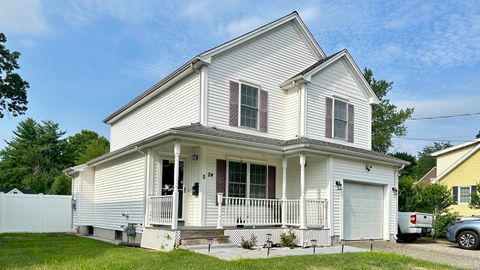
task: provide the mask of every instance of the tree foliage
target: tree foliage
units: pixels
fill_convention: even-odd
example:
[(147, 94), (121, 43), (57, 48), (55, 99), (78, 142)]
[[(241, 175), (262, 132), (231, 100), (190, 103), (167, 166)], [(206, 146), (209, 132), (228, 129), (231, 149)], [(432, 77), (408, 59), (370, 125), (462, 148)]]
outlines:
[(424, 176), (428, 172), (436, 165), (436, 157), (431, 156), (432, 153), (451, 147), (453, 145), (449, 142), (434, 142), (433, 146), (425, 146), (418, 154), (418, 159), (415, 167), (413, 171), (413, 175), (417, 180)]
[(417, 161), (415, 156), (406, 152), (398, 152), (391, 154), (391, 156), (410, 162), (410, 164), (404, 167), (400, 172), (401, 175), (412, 176), (414, 170), (417, 165)]
[(414, 187), (415, 179), (408, 175), (402, 175), (399, 179), (398, 205), (399, 211), (403, 212), (416, 211), (416, 206), (417, 208), (419, 196), (417, 194), (417, 189)]
[(37, 122), (30, 118), (19, 123), (15, 131), (13, 132), (14, 136), (12, 140), (8, 142), (6, 147), (0, 151), (0, 187), (5, 188), (29, 188), (38, 193), (61, 194), (70, 194), (70, 179), (63, 174), (62, 170), (66, 168), (108, 152), (108, 141), (94, 132), (85, 130), (68, 138), (64, 138), (65, 132), (60, 129), (58, 124), (51, 121), (47, 121)]
[(11, 115), (16, 116), (24, 114), (27, 109), (27, 90), (29, 86), (28, 82), (24, 81), (18, 73), (16, 72), (20, 67), (17, 61), (20, 56), (20, 53), (16, 51), (11, 51), (7, 49), (5, 45), (6, 41), (6, 36), (2, 33), (0, 33), (0, 118), (4, 118), (5, 112), (9, 112)]
[(374, 78), (372, 70), (365, 68), (363, 73), (365, 78), (381, 102), (373, 107), (372, 114), (372, 149), (375, 151), (386, 153), (392, 145), (392, 136), (405, 136), (407, 132), (405, 122), (413, 113), (413, 108), (399, 109), (394, 105), (390, 103), (390, 100), (386, 98), (388, 92), (392, 89), (393, 83), (382, 80), (377, 80)]
[(471, 197), (471, 202), (469, 203), (469, 207), (473, 209), (480, 209), (480, 182), (476, 184), (476, 188), (474, 192), (472, 192)]

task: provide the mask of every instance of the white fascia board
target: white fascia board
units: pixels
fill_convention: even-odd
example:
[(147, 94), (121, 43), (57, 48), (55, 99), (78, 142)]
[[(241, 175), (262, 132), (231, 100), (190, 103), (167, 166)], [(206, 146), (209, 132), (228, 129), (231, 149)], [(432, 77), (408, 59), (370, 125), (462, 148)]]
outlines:
[(439, 176), (438, 175), (434, 181), (434, 183), (436, 183), (442, 179), (452, 171), (478, 151), (480, 148), (480, 144), (478, 145), (469, 151), (463, 156), (458, 160), (450, 166), (443, 172)]
[(309, 43), (313, 48), (316, 55), (319, 60), (325, 58), (326, 55), (316, 41), (310, 32), (297, 13), (294, 12), (278, 20), (274, 21), (259, 28), (238, 38), (205, 52), (199, 55), (199, 58), (203, 61), (207, 62), (211, 61), (211, 57), (223, 52), (260, 35), (271, 30), (288, 22), (292, 20), (300, 27), (307, 38)]
[(430, 155), (435, 157), (437, 156), (448, 153), (449, 152), (463, 148), (469, 146), (473, 144), (478, 143), (480, 142), (480, 139), (476, 139), (476, 140), (469, 142), (464, 143), (447, 148), (433, 153)]

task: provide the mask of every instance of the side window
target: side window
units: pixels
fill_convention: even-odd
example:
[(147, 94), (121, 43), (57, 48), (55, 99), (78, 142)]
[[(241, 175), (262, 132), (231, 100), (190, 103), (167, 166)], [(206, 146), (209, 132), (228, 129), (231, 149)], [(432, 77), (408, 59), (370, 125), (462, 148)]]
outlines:
[(245, 163), (236, 162), (230, 161), (228, 165), (229, 165), (228, 180), (228, 197), (239, 197), (244, 198), (246, 197), (247, 175), (247, 164)]
[(470, 203), (471, 197), (470, 186), (466, 187), (460, 187), (460, 190), (459, 203)]

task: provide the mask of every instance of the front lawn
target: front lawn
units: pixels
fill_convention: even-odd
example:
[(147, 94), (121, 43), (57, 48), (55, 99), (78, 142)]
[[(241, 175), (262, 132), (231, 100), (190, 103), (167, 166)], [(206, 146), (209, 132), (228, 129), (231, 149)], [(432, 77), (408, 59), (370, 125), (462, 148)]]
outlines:
[(297, 270), (306, 269), (310, 270), (325, 269), (454, 269), (446, 266), (418, 260), (408, 257), (385, 253), (372, 252), (329, 255), (318, 255), (249, 260), (227, 261), (220, 260), (212, 257), (181, 250), (166, 253), (116, 246), (98, 241), (67, 234), (0, 234), (0, 269), (150, 269), (205, 269), (209, 270), (220, 269), (292, 269)]

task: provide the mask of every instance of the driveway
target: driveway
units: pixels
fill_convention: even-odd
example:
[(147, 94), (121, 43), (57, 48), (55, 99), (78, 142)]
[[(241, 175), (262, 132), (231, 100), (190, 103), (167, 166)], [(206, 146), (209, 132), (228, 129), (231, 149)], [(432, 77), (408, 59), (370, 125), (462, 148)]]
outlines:
[[(390, 252), (403, 255), (407, 255), (416, 258), (450, 265), (456, 267), (472, 269), (480, 269), (480, 250), (464, 250), (459, 248), (454, 244), (444, 240), (437, 240), (436, 244), (430, 240), (420, 239), (413, 243), (400, 243), (378, 242), (374, 242), (373, 249), (375, 251), (379, 251)], [(357, 247), (370, 249), (370, 242), (351, 242), (346, 245)]]

